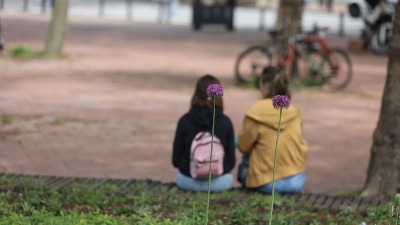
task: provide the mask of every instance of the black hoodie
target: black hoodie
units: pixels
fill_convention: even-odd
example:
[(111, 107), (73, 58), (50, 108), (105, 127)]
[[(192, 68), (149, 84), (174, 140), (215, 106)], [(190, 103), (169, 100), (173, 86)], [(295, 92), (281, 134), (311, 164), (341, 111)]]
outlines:
[[(202, 107), (198, 107), (194, 106), (184, 115), (180, 119), (177, 126), (175, 137), (173, 145), (172, 163), (174, 167), (178, 168), (181, 173), (189, 177), (190, 177), (190, 150), (192, 141), (197, 133), (203, 131), (209, 131), (211, 134), (212, 126), (212, 121), (213, 109)], [(221, 141), (225, 151), (224, 164), (224, 174), (229, 172), (234, 168), (235, 164), (234, 132), (232, 124), (229, 118), (225, 115), (224, 115), (220, 109), (216, 109), (214, 133)]]

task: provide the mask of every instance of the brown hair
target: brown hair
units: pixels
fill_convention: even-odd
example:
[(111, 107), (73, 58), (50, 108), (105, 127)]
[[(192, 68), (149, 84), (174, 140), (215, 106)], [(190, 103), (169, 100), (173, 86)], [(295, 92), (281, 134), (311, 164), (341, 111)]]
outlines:
[(283, 69), (271, 66), (268, 66), (263, 69), (260, 79), (260, 84), (264, 85), (267, 89), (268, 91), (263, 98), (272, 98), (276, 95), (285, 95), (289, 97), (290, 99), (291, 95), (289, 89), (289, 80), (287, 75)]
[[(191, 102), (191, 106), (195, 106), (212, 108), (213, 106), (213, 101), (207, 96), (206, 91), (209, 85), (212, 84), (217, 84), (221, 85), (218, 79), (211, 75), (207, 74), (200, 78), (197, 82), (196, 86)], [(222, 98), (216, 98), (216, 103), (215, 101), (216, 108), (223, 110), (223, 102)]]

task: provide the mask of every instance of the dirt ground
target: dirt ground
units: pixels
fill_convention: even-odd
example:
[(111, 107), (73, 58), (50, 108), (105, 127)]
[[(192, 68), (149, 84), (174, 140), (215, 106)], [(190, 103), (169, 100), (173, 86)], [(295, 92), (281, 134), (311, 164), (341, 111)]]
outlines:
[[(66, 57), (60, 60), (50, 59), (39, 59), (29, 60), (13, 59), (4, 53), (0, 58), (0, 165), (6, 172), (70, 176), (154, 179), (164, 181), (174, 181), (176, 171), (171, 164), (171, 147), (177, 120), (189, 107), (189, 101), (197, 78), (206, 73), (214, 74), (222, 80), (225, 91), (225, 112), (233, 120), (236, 134), (241, 127), (243, 115), (246, 109), (260, 97), (256, 90), (234, 86), (233, 67), (236, 55), (249, 45), (259, 41), (266, 36), (258, 31), (243, 30), (229, 33), (219, 27), (206, 28), (201, 32), (194, 32), (183, 26), (164, 26), (154, 24), (71, 18), (65, 48)], [(373, 133), (379, 114), (381, 97), (386, 74), (387, 57), (376, 56), (369, 53), (351, 55), (353, 66), (353, 80), (348, 88), (337, 93), (317, 88), (294, 90), (293, 101), (301, 110), (304, 121), (304, 134), (309, 144), (306, 191), (321, 193), (335, 193), (353, 191), (362, 187), (365, 179)], [(38, 15), (2, 13), (2, 22), (8, 49), (20, 44), (35, 50), (42, 50), (49, 20), (46, 16)], [(346, 48), (348, 38), (329, 36), (330, 44)]]

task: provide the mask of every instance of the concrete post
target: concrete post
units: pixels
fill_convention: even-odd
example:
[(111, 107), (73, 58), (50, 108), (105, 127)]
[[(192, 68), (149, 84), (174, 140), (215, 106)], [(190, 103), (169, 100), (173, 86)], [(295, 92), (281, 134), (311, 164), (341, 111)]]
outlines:
[(25, 12), (27, 12), (29, 7), (29, 5), (28, 0), (24, 0), (23, 3), (22, 11)]
[(99, 0), (99, 17), (103, 17), (104, 15), (105, 1), (106, 0)]
[(344, 35), (344, 14), (342, 11), (339, 15), (339, 36), (343, 37)]
[(130, 20), (128, 21), (132, 20), (132, 11), (133, 1), (131, 0), (126, 0), (127, 10), (127, 20)]
[(260, 14), (259, 29), (261, 32), (265, 30), (265, 18), (266, 10), (263, 6), (261, 9), (260, 7)]

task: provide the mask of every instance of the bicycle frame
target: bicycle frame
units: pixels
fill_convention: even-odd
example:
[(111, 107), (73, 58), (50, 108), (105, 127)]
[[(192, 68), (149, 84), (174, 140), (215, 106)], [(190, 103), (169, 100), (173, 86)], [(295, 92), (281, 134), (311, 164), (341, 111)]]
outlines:
[(313, 30), (304, 34), (293, 35), (292, 31), (287, 38), (282, 32), (289, 27), (297, 26), (301, 24), (291, 22), (286, 25), (280, 25), (268, 32), (272, 40), (263, 44), (250, 46), (238, 55), (235, 64), (235, 76), (239, 83), (252, 82), (254, 77), (261, 75), (262, 71), (265, 66), (275, 66), (283, 69), (290, 80), (300, 84), (319, 84), (324, 85), (326, 84), (335, 89), (341, 89), (347, 86), (352, 76), (351, 60), (347, 52), (340, 48), (330, 46), (322, 34), (329, 28), (314, 26)]
[[(297, 37), (291, 38), (289, 39), (288, 50), (287, 54), (283, 55), (283, 59), (280, 63), (286, 68), (290, 68), (293, 64), (295, 59), (296, 53), (305, 54), (303, 50), (303, 53), (299, 48), (298, 44), (300, 41), (304, 41), (310, 43), (318, 43), (319, 45), (318, 54), (319, 54), (324, 57), (325, 55), (329, 58), (328, 62), (332, 73), (338, 72), (339, 68), (339, 64), (334, 54), (332, 54), (332, 50), (328, 45), (324, 38), (321, 37), (317, 35), (312, 34), (310, 35), (305, 35), (307, 36), (302, 35), (302, 37)], [(310, 57), (306, 56), (305, 58), (303, 54), (303, 57), (308, 60), (307, 61), (310, 65)]]

